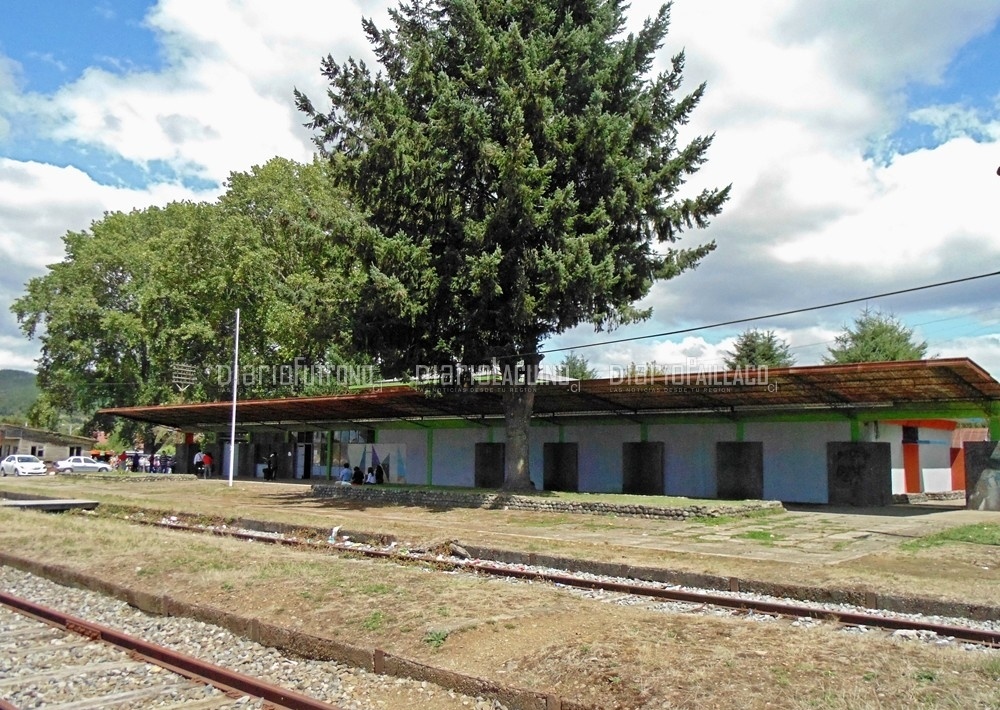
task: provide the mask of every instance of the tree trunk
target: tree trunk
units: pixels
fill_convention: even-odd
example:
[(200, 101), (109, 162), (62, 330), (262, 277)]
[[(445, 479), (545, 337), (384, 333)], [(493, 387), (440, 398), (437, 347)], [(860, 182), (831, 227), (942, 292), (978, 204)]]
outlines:
[(530, 442), (529, 438), (530, 422), (533, 411), (538, 368), (542, 356), (534, 354), (524, 358), (525, 364), (523, 378), (505, 371), (502, 398), (504, 409), (506, 434), (504, 490), (528, 490), (532, 488), (529, 463)]

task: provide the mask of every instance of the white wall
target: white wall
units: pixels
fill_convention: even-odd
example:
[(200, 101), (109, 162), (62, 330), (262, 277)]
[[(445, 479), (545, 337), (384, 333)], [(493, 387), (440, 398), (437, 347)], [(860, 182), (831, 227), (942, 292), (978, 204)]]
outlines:
[(791, 502), (814, 503), (828, 503), (826, 442), (851, 441), (850, 422), (767, 423), (746, 423), (744, 441), (763, 441), (764, 499), (775, 499)]
[[(397, 483), (401, 473), (405, 475), (405, 483), (423, 485), (427, 481), (427, 439), (429, 429), (382, 429), (377, 432), (375, 445), (381, 457), (390, 456), (391, 483)], [(402, 458), (403, 466), (399, 466)]]
[(622, 460), (623, 442), (640, 441), (640, 425), (627, 423), (620, 425), (566, 426), (564, 434), (564, 442), (576, 442), (579, 446), (579, 490), (590, 492), (621, 492), (623, 483)]
[[(923, 491), (928, 492), (950, 491), (952, 487), (951, 476), (951, 446), (952, 432), (948, 430), (919, 427), (918, 432), (918, 439), (923, 442), (932, 442), (919, 444), (919, 458)], [(878, 423), (878, 436), (872, 440), (890, 443), (891, 452), (892, 492), (896, 494), (906, 493), (903, 453), (902, 436), (903, 426), (895, 424)], [(869, 424), (866, 428), (874, 428), (874, 424)]]
[[(851, 440), (851, 424), (845, 420), (835, 422), (745, 423), (743, 441), (762, 441), (764, 454), (764, 497), (791, 502), (824, 503), (828, 502), (826, 459), (826, 442)], [(409, 429), (381, 429), (376, 437), (379, 450), (395, 455), (394, 442), (403, 445), (407, 483), (425, 484), (428, 430), (433, 436), (433, 483), (437, 485), (474, 486), (475, 443), (492, 441), (500, 444), (506, 439), (501, 425), (490, 430), (485, 427), (470, 426), (462, 429), (413, 430)], [(667, 494), (709, 498), (716, 494), (716, 442), (737, 440), (736, 424), (652, 424), (648, 426), (647, 441), (663, 441), (665, 446), (665, 490)], [(579, 490), (593, 492), (620, 492), (622, 485), (622, 444), (641, 441), (640, 424), (627, 422), (622, 424), (567, 425), (562, 428), (562, 442), (579, 444)], [(535, 424), (531, 427), (530, 462), (532, 478), (537, 488), (542, 488), (544, 443), (560, 441), (560, 426)], [(891, 443), (894, 469), (897, 461), (902, 475), (901, 427), (880, 425), (877, 440)], [(875, 435), (866, 426), (864, 439)], [(939, 447), (943, 454), (949, 447)]]
[(872, 422), (865, 425), (866, 440), (889, 443), (890, 451), (892, 490), (892, 494), (901, 494), (906, 492), (902, 443), (902, 426), (897, 424), (888, 424), (881, 422)]
[(918, 437), (921, 442), (931, 442), (919, 444), (919, 452), (922, 475), (922, 487), (924, 492), (939, 492), (952, 490), (951, 476), (951, 447), (952, 431), (922, 427), (918, 431)]
[(489, 433), (486, 427), (475, 426), (465, 429), (433, 429), (432, 485), (473, 487), (475, 483), (475, 444), (489, 441)]
[(648, 442), (663, 441), (665, 449), (665, 494), (690, 497), (715, 497), (717, 493), (716, 476), (716, 443), (720, 441), (735, 441), (737, 436), (737, 424), (686, 424), (652, 425), (648, 426)]

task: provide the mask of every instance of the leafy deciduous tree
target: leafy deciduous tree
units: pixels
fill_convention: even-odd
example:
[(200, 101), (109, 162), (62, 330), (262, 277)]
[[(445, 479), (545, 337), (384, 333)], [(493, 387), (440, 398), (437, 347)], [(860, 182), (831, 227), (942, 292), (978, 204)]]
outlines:
[[(285, 394), (295, 383), (269, 375), (291, 360), (304, 371), (330, 363), (346, 342), (345, 320), (358, 290), (349, 278), (354, 244), (363, 240), (363, 225), (331, 188), (326, 161), (303, 165), (279, 158), (244, 174), (233, 174), (219, 204), (176, 203), (129, 213), (108, 213), (87, 231), (65, 234), (66, 257), (45, 275), (29, 280), (25, 294), (11, 306), (27, 336), (40, 338), (42, 354), (38, 364), (38, 383), (49, 406), (62, 410), (89, 413), (101, 408), (170, 403), (181, 398), (173, 379), (176, 364), (192, 365), (200, 375), (184, 397), (218, 399), (232, 391), (230, 365), (233, 348), (235, 308), (242, 309), (241, 364), (252, 376), (241, 380), (242, 393), (253, 395)], [(125, 421), (120, 435), (127, 441), (142, 437), (151, 451), (156, 437), (151, 427)]]
[[(338, 182), (348, 188), (378, 233), (377, 240), (359, 245), (359, 259), (370, 275), (359, 302), (355, 347), (375, 352), (388, 373), (412, 370), (418, 364), (482, 363), (495, 358), (504, 366), (506, 384), (531, 385), (540, 361), (539, 343), (587, 320), (600, 329), (643, 320), (650, 312), (634, 307), (657, 279), (669, 279), (693, 267), (715, 247), (711, 242), (684, 248), (675, 245), (683, 230), (706, 226), (728, 197), (728, 187), (679, 198), (684, 182), (705, 160), (712, 137), (698, 137), (679, 145), (678, 133), (703, 95), (704, 85), (678, 98), (685, 56), (677, 53), (666, 72), (650, 77), (653, 60), (668, 31), (669, 6), (665, 6), (635, 34), (623, 36), (626, 4), (621, 0), (412, 0), (389, 12), (393, 29), (381, 30), (367, 19), (363, 25), (382, 68), (377, 75), (352, 58), (340, 65), (330, 56), (321, 64), (332, 108), (320, 112), (308, 97), (296, 91), (297, 103), (317, 133), (316, 143), (331, 160)], [(530, 385), (503, 388), (507, 437), (505, 489), (529, 488), (528, 429), (535, 393)]]

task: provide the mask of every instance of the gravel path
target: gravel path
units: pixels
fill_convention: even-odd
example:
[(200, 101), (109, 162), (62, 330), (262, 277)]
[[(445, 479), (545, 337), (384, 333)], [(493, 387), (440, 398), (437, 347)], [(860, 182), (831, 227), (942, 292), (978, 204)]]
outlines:
[[(336, 662), (308, 660), (284, 655), (275, 649), (262, 646), (216, 626), (179, 617), (164, 617), (148, 615), (120, 601), (92, 592), (59, 585), (43, 578), (0, 565), (0, 586), (9, 593), (118, 630), (298, 692), (341, 707), (345, 710), (390, 710), (395, 707), (488, 710), (506, 710), (505, 706), (495, 700), (465, 696), (424, 682), (378, 675)], [(256, 707), (249, 702), (243, 707)]]

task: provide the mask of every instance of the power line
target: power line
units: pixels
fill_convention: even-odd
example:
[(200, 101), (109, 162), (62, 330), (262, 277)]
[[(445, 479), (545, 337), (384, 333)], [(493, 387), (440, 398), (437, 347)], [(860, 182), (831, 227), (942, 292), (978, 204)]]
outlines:
[(737, 319), (711, 324), (646, 335), (597, 342), (574, 346), (540, 350), (539, 354), (547, 354), (654, 338), (671, 336), (715, 328), (807, 312), (909, 293), (991, 277), (1000, 275), (1000, 270), (988, 273), (888, 292), (819, 305), (794, 309), (753, 317)]

